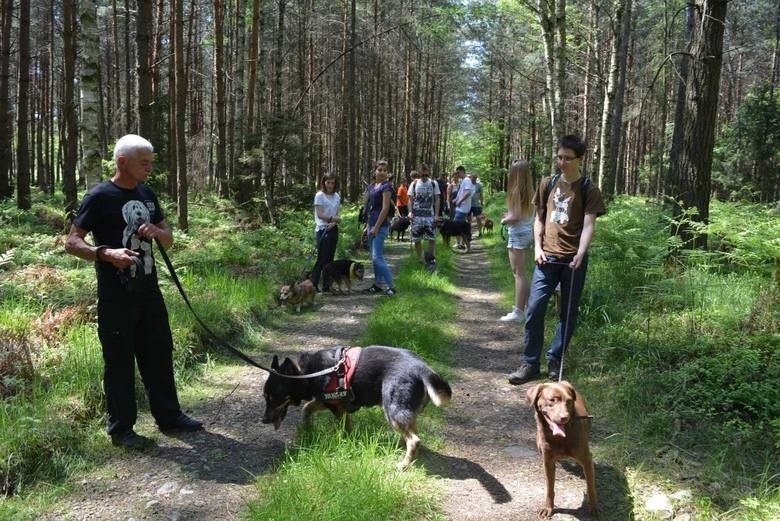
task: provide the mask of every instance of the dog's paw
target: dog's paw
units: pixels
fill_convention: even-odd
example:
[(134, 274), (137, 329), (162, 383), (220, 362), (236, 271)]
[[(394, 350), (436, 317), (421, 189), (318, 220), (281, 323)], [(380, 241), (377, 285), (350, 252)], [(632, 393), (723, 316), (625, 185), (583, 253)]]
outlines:
[(551, 518), (553, 513), (553, 508), (551, 507), (545, 507), (541, 509), (540, 509), (539, 513), (540, 517), (547, 518)]

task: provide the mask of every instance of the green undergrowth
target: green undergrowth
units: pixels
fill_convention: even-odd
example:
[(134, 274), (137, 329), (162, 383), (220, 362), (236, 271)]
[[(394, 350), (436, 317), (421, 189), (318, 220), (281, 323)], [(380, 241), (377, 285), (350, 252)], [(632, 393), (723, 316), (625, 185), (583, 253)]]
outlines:
[[(0, 519), (36, 518), (36, 513), (68, 490), (68, 477), (105, 462), (114, 452), (103, 432), (102, 356), (96, 328), (96, 285), (93, 265), (64, 253), (65, 221), (61, 194), (50, 200), (36, 192), (31, 212), (17, 210), (11, 201), (0, 202), (0, 496)], [(196, 312), (216, 334), (227, 337), (239, 346), (256, 349), (257, 330), (280, 313), (277, 301), (278, 285), (298, 279), (314, 264), (314, 243), (310, 212), (281, 212), (278, 227), (263, 224), (251, 214), (213, 196), (191, 200), (189, 232), (177, 229), (174, 210), (163, 200), (170, 225), (174, 228), (175, 243), (168, 252)], [(160, 255), (156, 254), (159, 280), (168, 307), (175, 348), (174, 357), (176, 377), (182, 394), (188, 394), (188, 383), (197, 387), (197, 379), (206, 365), (222, 361), (233, 363), (211, 340), (194, 319), (173, 285)], [(356, 209), (346, 208), (338, 256), (347, 254), (357, 233)], [(149, 414), (141, 385), (137, 392), (143, 415)]]
[[(250, 505), (249, 519), (280, 520), (304, 519), (317, 520), (341, 519), (354, 520), (377, 519), (401, 520), (418, 519), (444, 519), (436, 503), (441, 491), (418, 465), (399, 473), (395, 466), (403, 458), (403, 449), (398, 447), (398, 436), (388, 425), (380, 408), (363, 409), (352, 415), (355, 429), (346, 435), (331, 414), (315, 415), (313, 425), (300, 428), (295, 446), (287, 451), (274, 472), (258, 480), (260, 499)], [(451, 372), (449, 362), (451, 349), (456, 339), (454, 286), (450, 282), (453, 270), (451, 252), (437, 252), (438, 272), (430, 275), (411, 256), (402, 261), (399, 275), (395, 281), (398, 292), (395, 297), (378, 297), (376, 308), (368, 319), (365, 332), (359, 341), (361, 345), (379, 344), (403, 347), (416, 352), (446, 378)], [(424, 445), (434, 450), (443, 443), (437, 433), (441, 427), (442, 415), (436, 407), (429, 404), (418, 419), (419, 434)]]
[[(596, 417), (594, 439), (597, 457), (615, 468), (635, 469), (641, 479), (672, 490), (693, 489), (697, 512), (707, 519), (774, 519), (780, 507), (780, 476), (775, 467), (780, 458), (780, 298), (775, 262), (780, 256), (780, 222), (767, 206), (712, 203), (709, 231), (711, 251), (677, 251), (661, 206), (640, 198), (621, 197), (609, 204), (609, 213), (598, 219), (577, 329), (566, 357), (565, 375), (582, 391)], [(494, 276), (504, 291), (507, 302), (511, 302), (513, 283), (503, 241), (496, 239), (492, 251)], [(546, 324), (548, 340), (556, 317), (549, 310)], [(501, 198), (490, 203), (500, 209)]]

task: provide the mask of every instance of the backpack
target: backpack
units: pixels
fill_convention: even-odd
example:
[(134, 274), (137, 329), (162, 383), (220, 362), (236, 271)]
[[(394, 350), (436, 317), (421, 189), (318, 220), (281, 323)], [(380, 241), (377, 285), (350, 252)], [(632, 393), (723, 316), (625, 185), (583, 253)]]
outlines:
[[(584, 216), (586, 206), (587, 198), (587, 194), (591, 181), (589, 177), (585, 176), (582, 180), (580, 187), (580, 196), (582, 200), (583, 216)], [(558, 173), (551, 177), (545, 190), (544, 197), (545, 204), (549, 197), (551, 191), (559, 179), (562, 174)]]

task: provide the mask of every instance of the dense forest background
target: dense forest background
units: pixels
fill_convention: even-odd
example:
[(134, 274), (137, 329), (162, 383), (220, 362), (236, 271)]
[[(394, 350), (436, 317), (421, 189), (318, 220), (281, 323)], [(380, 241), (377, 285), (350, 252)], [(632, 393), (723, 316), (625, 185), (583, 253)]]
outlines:
[(30, 208), (32, 190), (65, 192), (65, 212), (70, 217), (78, 204), (78, 191), (107, 176), (112, 142), (127, 132), (150, 138), (159, 154), (153, 184), (176, 202), (178, 227), (188, 229), (187, 200), (207, 190), (246, 205), (267, 221), (275, 222), (280, 205), (308, 204), (318, 176), (325, 169), (340, 175), (343, 195), (354, 201), (367, 183), (373, 159), (386, 158), (394, 172), (406, 174), (423, 161), (437, 173), (448, 173), (461, 161), (495, 188), (500, 188), (509, 162), (517, 156), (531, 159), (538, 177), (550, 171), (555, 136), (577, 132), (590, 143), (585, 168), (608, 197), (623, 193), (665, 198), (676, 215), (707, 223), (711, 197), (773, 203), (779, 199), (780, 105), (776, 91), (780, 66), (780, 4), (769, 0), (560, 0), (468, 1), (340, 0), (81, 0), (76, 2), (2, 0), (0, 11), (0, 197), (16, 197), (19, 208)]

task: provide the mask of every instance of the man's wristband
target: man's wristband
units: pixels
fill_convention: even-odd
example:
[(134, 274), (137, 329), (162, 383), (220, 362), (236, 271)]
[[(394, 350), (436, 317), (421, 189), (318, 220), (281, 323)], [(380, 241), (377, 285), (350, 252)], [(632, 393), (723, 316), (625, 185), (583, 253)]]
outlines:
[(103, 250), (108, 249), (108, 246), (104, 245), (101, 245), (96, 247), (95, 252), (95, 257), (97, 262), (101, 262), (100, 256), (100, 252)]

